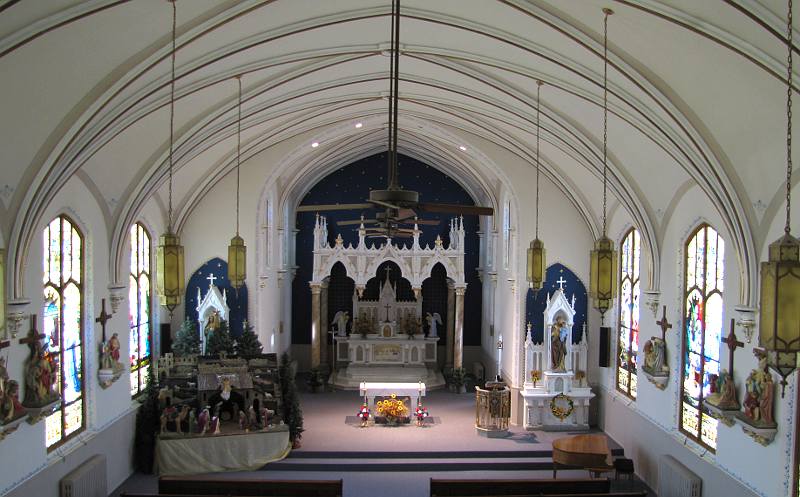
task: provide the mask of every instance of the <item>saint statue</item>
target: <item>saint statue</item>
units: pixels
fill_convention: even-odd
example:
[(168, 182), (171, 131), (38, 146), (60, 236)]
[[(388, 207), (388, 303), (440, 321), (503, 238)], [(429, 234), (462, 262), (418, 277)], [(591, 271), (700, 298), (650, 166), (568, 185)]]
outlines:
[(214, 309), (208, 317), (205, 324), (204, 329), (205, 337), (207, 344), (213, 333), (219, 329), (221, 322), (221, 318), (218, 310)]
[(349, 311), (338, 311), (335, 315), (333, 321), (335, 322), (337, 329), (337, 335), (341, 337), (347, 336), (346, 326), (350, 318)]
[(567, 352), (567, 346), (566, 341), (568, 337), (569, 331), (563, 316), (559, 316), (551, 328), (551, 354), (551, 371), (562, 372), (566, 370), (565, 365), (565, 360)]
[(440, 314), (434, 312), (433, 314), (429, 313), (426, 313), (426, 318), (425, 318), (429, 328), (428, 331), (428, 337), (432, 338), (437, 337), (438, 329), (438, 325), (443, 324)]

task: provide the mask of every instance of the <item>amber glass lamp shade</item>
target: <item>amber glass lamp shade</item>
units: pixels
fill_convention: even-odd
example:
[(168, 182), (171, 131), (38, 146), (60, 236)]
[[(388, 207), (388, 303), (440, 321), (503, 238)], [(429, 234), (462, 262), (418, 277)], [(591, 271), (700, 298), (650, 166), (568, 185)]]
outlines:
[(590, 296), (593, 300), (594, 307), (603, 315), (612, 305), (616, 294), (617, 256), (614, 246), (614, 242), (605, 236), (604, 236), (595, 241), (594, 248), (591, 252), (590, 269)]
[(797, 354), (800, 350), (800, 241), (787, 233), (769, 246), (769, 261), (761, 263), (761, 292), (759, 332), (761, 346), (767, 351), (767, 364), (782, 377), (781, 385), (785, 388), (786, 378), (797, 367)]
[(174, 308), (180, 304), (184, 289), (184, 249), (178, 236), (168, 231), (161, 235), (156, 255), (157, 269), (157, 287), (160, 304), (172, 312)]
[(527, 280), (531, 289), (537, 291), (544, 287), (546, 264), (546, 251), (543, 242), (537, 238), (530, 242), (529, 248), (527, 250)]
[(228, 278), (232, 287), (238, 290), (244, 284), (246, 277), (246, 247), (243, 238), (236, 234), (231, 240), (228, 250)]

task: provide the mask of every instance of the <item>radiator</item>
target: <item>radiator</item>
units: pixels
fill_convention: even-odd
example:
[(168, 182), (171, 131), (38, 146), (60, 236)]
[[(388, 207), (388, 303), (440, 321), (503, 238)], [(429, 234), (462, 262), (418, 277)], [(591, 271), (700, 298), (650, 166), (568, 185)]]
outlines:
[(688, 468), (682, 464), (673, 457), (669, 455), (662, 455), (659, 463), (658, 492), (658, 497), (701, 497), (702, 493), (702, 480)]
[(77, 468), (60, 480), (60, 497), (107, 497), (106, 462), (106, 455), (95, 455), (87, 460)]

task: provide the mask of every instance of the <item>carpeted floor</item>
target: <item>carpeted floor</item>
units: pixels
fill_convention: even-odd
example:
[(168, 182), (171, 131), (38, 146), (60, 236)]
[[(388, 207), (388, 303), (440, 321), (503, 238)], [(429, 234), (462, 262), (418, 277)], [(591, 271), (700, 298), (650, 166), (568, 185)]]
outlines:
[[(507, 437), (492, 439), (477, 435), (475, 428), (475, 397), (469, 394), (455, 394), (439, 390), (430, 392), (423, 401), (433, 419), (422, 428), (413, 424), (389, 427), (375, 424), (363, 429), (354, 420), (362, 401), (355, 391), (340, 391), (315, 394), (301, 392), (301, 405), (304, 416), (304, 429), (301, 447), (294, 450), (286, 459), (269, 464), (260, 471), (217, 474), (215, 477), (312, 480), (342, 478), (344, 482), (344, 497), (379, 495), (386, 497), (420, 497), (429, 495), (429, 479), (433, 477), (462, 478), (552, 478), (552, 441), (571, 433), (531, 431), (512, 426)], [(156, 477), (150, 475), (135, 474), (111, 495), (117, 496), (121, 491), (136, 492), (154, 492), (157, 487)], [(559, 477), (588, 477), (585, 470), (559, 470)], [(645, 488), (641, 482), (620, 482), (612, 483), (621, 490)], [(612, 440), (608, 442), (615, 456), (623, 455), (622, 449)]]

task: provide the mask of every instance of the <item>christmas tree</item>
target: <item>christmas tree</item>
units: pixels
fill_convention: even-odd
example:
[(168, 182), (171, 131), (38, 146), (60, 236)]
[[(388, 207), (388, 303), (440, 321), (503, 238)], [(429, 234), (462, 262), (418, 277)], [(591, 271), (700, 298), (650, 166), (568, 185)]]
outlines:
[(254, 331), (254, 328), (245, 321), (244, 322), (244, 329), (241, 335), (236, 340), (236, 354), (239, 356), (252, 357), (261, 354), (263, 347)]
[(227, 353), (229, 355), (233, 355), (234, 351), (234, 340), (230, 335), (227, 321), (221, 320), (218, 329), (210, 333), (206, 346), (206, 355), (217, 355), (223, 352)]
[(173, 353), (178, 356), (182, 356), (200, 353), (200, 339), (195, 322), (187, 318), (182, 324), (175, 338), (175, 340), (172, 346)]

